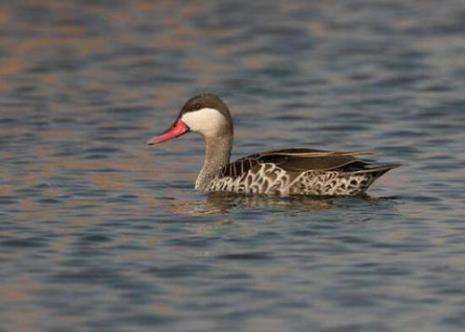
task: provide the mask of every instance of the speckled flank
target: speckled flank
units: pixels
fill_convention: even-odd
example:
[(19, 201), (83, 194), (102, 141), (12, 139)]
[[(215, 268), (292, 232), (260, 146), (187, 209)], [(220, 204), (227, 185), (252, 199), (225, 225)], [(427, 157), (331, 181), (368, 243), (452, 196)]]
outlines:
[(208, 186), (206, 191), (213, 192), (217, 191), (250, 194), (260, 194), (284, 196), (297, 195), (342, 196), (356, 195), (362, 193), (373, 183), (375, 179), (384, 174), (385, 170), (361, 172), (353, 172), (353, 173), (333, 171), (306, 171), (298, 173), (290, 173), (272, 163), (265, 163), (260, 165), (258, 171), (249, 170), (242, 175), (237, 177), (218, 175), (212, 179)]

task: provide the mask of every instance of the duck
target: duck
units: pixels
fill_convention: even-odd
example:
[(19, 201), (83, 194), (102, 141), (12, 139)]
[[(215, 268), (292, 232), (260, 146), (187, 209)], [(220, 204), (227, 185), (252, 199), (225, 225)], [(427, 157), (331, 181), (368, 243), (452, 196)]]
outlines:
[(277, 149), (249, 155), (230, 162), (234, 133), (233, 120), (229, 108), (219, 96), (209, 93), (205, 93), (192, 97), (186, 101), (172, 125), (162, 133), (149, 139), (146, 144), (151, 145), (160, 144), (182, 136), (190, 132), (200, 134), (206, 143), (204, 162), (195, 182), (195, 189), (208, 193), (219, 192), (252, 195), (267, 195), (287, 197), (296, 195), (315, 196), (355, 196), (363, 194), (374, 181), (390, 170), (401, 165), (392, 163), (381, 164), (359, 158), (368, 153), (358, 152), (348, 152), (332, 151), (304, 148)]

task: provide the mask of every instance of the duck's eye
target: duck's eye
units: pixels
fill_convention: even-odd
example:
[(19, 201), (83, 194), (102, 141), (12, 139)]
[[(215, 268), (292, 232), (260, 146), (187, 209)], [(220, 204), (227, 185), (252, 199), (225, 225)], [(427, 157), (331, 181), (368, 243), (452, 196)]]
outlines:
[(192, 110), (200, 110), (202, 106), (201, 105), (200, 103), (197, 103), (192, 106)]

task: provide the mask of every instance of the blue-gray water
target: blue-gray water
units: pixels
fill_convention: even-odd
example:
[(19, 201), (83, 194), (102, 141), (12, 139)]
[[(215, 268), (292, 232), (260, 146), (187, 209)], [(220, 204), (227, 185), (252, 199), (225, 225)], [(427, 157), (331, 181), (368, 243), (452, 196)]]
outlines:
[[(464, 331), (465, 322), (465, 2), (461, 1), (159, 1), (24, 1), (1, 1), (0, 10), (0, 331), (399, 331)], [(402, 162), (404, 166), (385, 175), (369, 190), (370, 199), (350, 198), (322, 201), (205, 196), (192, 188), (203, 157), (203, 141), (193, 135), (150, 149), (143, 142), (170, 125), (186, 98), (203, 91), (219, 93), (231, 107), (237, 128), (234, 157), (279, 147), (304, 147), (341, 150), (373, 150), (380, 161)]]

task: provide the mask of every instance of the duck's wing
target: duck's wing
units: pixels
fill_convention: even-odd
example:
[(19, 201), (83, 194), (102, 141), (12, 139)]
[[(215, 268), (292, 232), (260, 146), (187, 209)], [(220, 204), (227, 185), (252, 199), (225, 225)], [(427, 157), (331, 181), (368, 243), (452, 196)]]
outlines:
[(366, 151), (356, 151), (358, 152), (353, 151), (349, 152), (345, 151), (331, 151), (314, 149), (300, 148), (291, 148), (287, 149), (272, 150), (258, 154), (261, 156), (274, 155), (278, 155), (298, 157), (303, 157), (301, 158), (310, 157), (318, 157), (323, 156), (321, 157), (332, 156), (351, 156), (353, 157), (372, 154), (372, 152)]
[(237, 160), (224, 167), (221, 174), (223, 176), (237, 177), (251, 170), (257, 170), (262, 164), (267, 163), (273, 164), (290, 173), (308, 171), (312, 170), (319, 171), (323, 171), (336, 170), (350, 172), (362, 170), (374, 165), (372, 163), (356, 158), (361, 155), (370, 154), (361, 152), (342, 152), (300, 148), (292, 148), (288, 149), (274, 150), (247, 156)]

